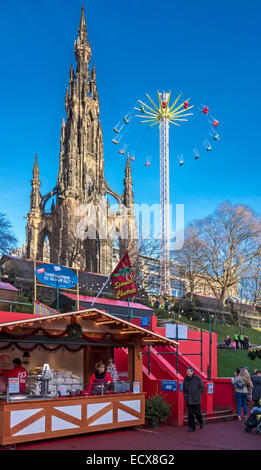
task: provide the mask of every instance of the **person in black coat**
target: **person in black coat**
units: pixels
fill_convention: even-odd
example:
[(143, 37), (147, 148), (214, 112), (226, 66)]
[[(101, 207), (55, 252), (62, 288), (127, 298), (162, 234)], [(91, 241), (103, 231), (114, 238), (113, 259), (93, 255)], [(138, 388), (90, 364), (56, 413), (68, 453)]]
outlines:
[(195, 431), (195, 418), (196, 418), (202, 430), (203, 426), (203, 421), (201, 413), (201, 396), (204, 391), (204, 386), (202, 381), (200, 377), (194, 374), (194, 369), (191, 367), (189, 367), (185, 370), (187, 375), (184, 380), (183, 387), (183, 392), (185, 401), (187, 405), (188, 411), (188, 421), (189, 427), (188, 432), (192, 432)]
[(244, 337), (244, 349), (247, 350), (249, 349), (249, 338), (246, 334)]
[(258, 406), (259, 399), (261, 398), (261, 371), (257, 370), (255, 374), (255, 375), (252, 376), (253, 389), (252, 390), (252, 399), (254, 402), (255, 406)]

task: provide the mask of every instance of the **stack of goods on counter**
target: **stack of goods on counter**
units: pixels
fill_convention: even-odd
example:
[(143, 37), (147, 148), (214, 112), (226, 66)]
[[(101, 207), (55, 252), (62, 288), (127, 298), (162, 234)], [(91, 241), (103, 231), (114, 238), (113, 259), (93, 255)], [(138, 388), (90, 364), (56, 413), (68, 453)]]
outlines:
[(50, 383), (50, 390), (52, 394), (59, 395), (59, 391), (63, 390), (63, 393), (66, 389), (66, 394), (72, 396), (79, 395), (82, 387), (81, 379), (75, 375), (71, 371), (61, 370), (52, 370), (53, 375), (53, 379)]
[(27, 389), (31, 391), (36, 395), (41, 395), (41, 385), (42, 371), (42, 367), (35, 367), (29, 371), (27, 380), (26, 385)]
[[(49, 369), (48, 374), (44, 377), (48, 378), (48, 390), (47, 395), (55, 397), (60, 394), (58, 390), (62, 390), (65, 395), (72, 396), (79, 395), (82, 387), (81, 379), (75, 375), (70, 371), (59, 369), (60, 370)], [(27, 388), (37, 395), (41, 395), (43, 374), (42, 376), (42, 367), (36, 367), (29, 371), (27, 382)]]

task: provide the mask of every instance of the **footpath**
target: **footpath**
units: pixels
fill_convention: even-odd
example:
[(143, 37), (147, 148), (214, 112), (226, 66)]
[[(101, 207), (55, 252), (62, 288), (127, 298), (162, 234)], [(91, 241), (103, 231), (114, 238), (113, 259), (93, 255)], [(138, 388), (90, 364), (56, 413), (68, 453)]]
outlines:
[[(201, 431), (197, 425), (196, 431), (192, 433), (187, 433), (187, 427), (178, 427), (161, 424), (158, 428), (154, 429), (144, 426), (137, 428), (126, 428), (121, 430), (109, 431), (64, 438), (22, 444), (16, 445), (16, 450), (71, 450), (82, 450), (86, 451), (113, 450), (132, 450), (157, 450), (161, 451), (168, 450), (224, 450), (228, 451), (245, 450), (261, 450), (261, 436), (256, 434), (254, 429), (250, 434), (244, 431), (245, 422), (233, 420), (207, 424)], [(0, 450), (5, 450), (7, 449), (0, 446)]]

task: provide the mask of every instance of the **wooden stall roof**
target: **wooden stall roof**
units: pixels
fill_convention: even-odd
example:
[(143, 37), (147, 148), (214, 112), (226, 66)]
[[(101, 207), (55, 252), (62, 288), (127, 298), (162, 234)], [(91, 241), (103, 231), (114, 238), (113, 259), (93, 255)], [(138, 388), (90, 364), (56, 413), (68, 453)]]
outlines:
[(81, 310), (72, 312), (62, 313), (45, 316), (40, 316), (30, 315), (31, 318), (18, 320), (17, 317), (13, 320), (10, 312), (10, 321), (6, 316), (3, 322), (0, 316), (0, 333), (3, 328), (11, 328), (27, 326), (39, 327), (39, 326), (48, 321), (48, 325), (52, 321), (62, 319), (71, 319), (76, 322), (78, 317), (78, 319), (88, 320), (89, 319), (95, 321), (97, 325), (104, 325), (109, 327), (108, 332), (110, 327), (114, 327), (120, 330), (120, 334), (134, 335), (133, 339), (137, 339), (137, 337), (142, 340), (143, 345), (161, 344), (173, 346), (178, 345), (178, 342), (155, 333), (122, 319), (94, 308), (86, 310)]

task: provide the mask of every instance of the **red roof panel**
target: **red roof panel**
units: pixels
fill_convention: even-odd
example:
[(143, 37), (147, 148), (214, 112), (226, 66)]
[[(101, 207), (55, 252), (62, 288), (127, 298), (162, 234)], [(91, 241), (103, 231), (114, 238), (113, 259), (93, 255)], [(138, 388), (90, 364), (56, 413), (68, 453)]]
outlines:
[(41, 316), (32, 314), (22, 313), (16, 312), (0, 311), (0, 323), (10, 322), (14, 321), (14, 322), (22, 320), (27, 320), (32, 319), (41, 318)]
[[(124, 307), (127, 308), (128, 306), (128, 302), (126, 301), (115, 300), (113, 299), (101, 298), (95, 299), (95, 297), (91, 297), (87, 296), (79, 295), (79, 301), (82, 302), (86, 302), (91, 303), (95, 300), (95, 304), (111, 305), (120, 307)], [(152, 311), (152, 309), (142, 304), (138, 303), (130, 302), (129, 304), (130, 308), (140, 309)], [(77, 300), (77, 294), (63, 293), (61, 294), (64, 295), (69, 298), (75, 301)]]

